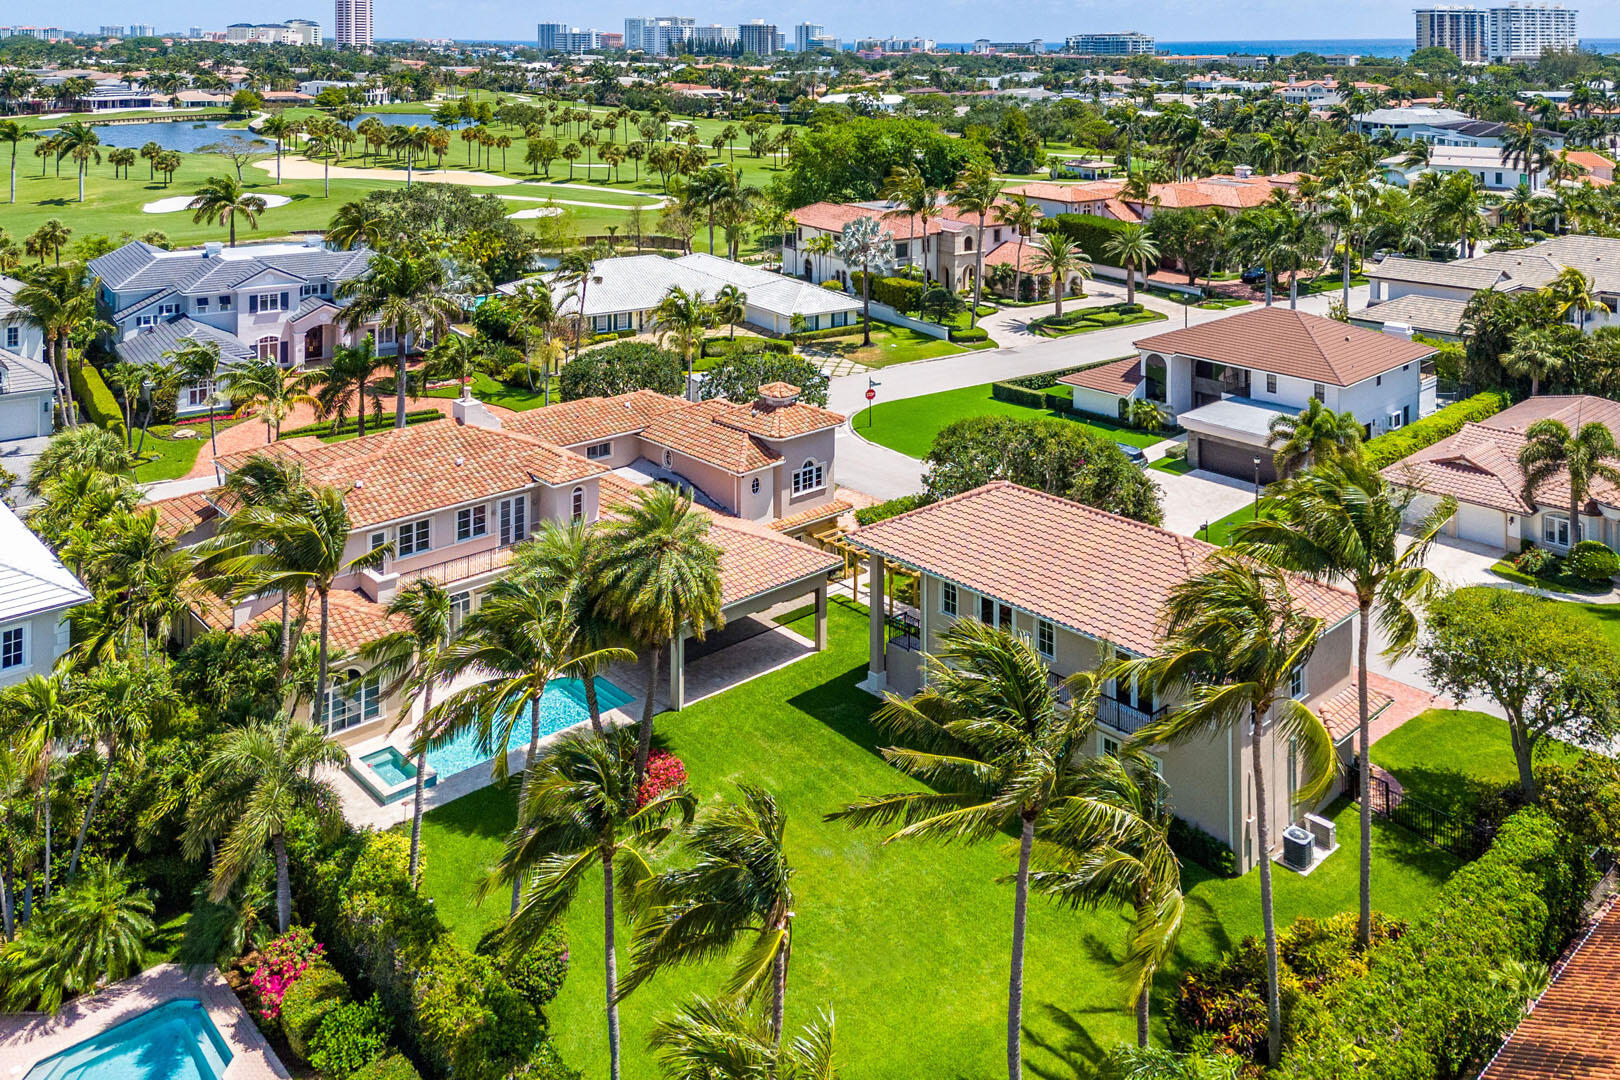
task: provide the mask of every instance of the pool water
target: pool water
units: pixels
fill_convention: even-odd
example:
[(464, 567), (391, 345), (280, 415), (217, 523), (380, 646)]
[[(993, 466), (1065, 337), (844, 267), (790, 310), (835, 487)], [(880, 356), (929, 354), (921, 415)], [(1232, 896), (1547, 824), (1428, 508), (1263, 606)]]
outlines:
[(149, 1010), (38, 1063), (26, 1075), (23, 1080), (221, 1080), (233, 1056), (198, 999), (177, 999)]
[(407, 758), (392, 747), (386, 747), (361, 758), (362, 762), (367, 766), (389, 787), (415, 780), (416, 772), (415, 766)]
[[(583, 683), (576, 679), (558, 679), (548, 683), (541, 700), (540, 733), (542, 738), (589, 721), (589, 712), (586, 706)], [(479, 752), (474, 733), (470, 730), (462, 733), (455, 741), (427, 752), (427, 760), (441, 780), (491, 760), (491, 756)], [(633, 700), (633, 696), (605, 679), (596, 678), (599, 711), (604, 714)], [(530, 727), (526, 713), (514, 727), (506, 750), (526, 748), (530, 738)]]

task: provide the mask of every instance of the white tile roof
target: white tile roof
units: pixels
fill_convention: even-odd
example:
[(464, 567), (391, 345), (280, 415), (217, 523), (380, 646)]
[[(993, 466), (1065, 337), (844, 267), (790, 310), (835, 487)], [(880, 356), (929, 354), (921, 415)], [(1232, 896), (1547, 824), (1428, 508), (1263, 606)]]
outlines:
[(91, 600), (90, 593), (8, 507), (0, 505), (0, 621), (9, 621), (48, 611), (68, 608)]
[[(792, 278), (702, 253), (695, 253), (670, 260), (656, 255), (623, 256), (599, 261), (594, 265), (594, 278), (586, 290), (584, 315), (588, 317), (624, 312), (643, 311), (655, 307), (675, 285), (698, 294), (710, 300), (727, 284), (735, 285), (746, 294), (748, 305), (786, 316), (796, 313), (810, 315), (859, 311), (860, 303), (855, 298)], [(559, 311), (570, 315), (578, 311), (577, 299), (565, 299), (556, 288)], [(511, 286), (501, 286), (502, 292), (511, 292)]]

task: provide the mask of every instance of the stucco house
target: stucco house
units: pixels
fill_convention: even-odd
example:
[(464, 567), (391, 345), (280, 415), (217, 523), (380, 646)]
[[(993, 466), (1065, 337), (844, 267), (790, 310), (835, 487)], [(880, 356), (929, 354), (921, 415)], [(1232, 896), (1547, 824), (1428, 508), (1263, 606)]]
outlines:
[(51, 435), (54, 428), (54, 409), (57, 397), (57, 376), (44, 361), (43, 332), (15, 305), (14, 296), (23, 283), (0, 275), (0, 443)]
[(1461, 430), (1382, 470), (1389, 481), (1418, 492), (1410, 510), (1414, 520), (1422, 518), (1444, 496), (1456, 498), (1458, 511), (1446, 528), (1447, 534), (1500, 551), (1516, 554), (1526, 542), (1563, 554), (1580, 539), (1594, 539), (1620, 548), (1620, 490), (1596, 478), (1575, 522), (1570, 522), (1568, 480), (1546, 483), (1526, 497), (1524, 473), (1518, 463), (1529, 426), (1544, 418), (1557, 419), (1573, 431), (1590, 422), (1601, 423), (1620, 439), (1620, 403), (1597, 397), (1543, 395), (1526, 400), (1484, 420), (1465, 424)]
[(72, 643), (66, 615), (69, 609), (93, 600), (88, 590), (24, 524), (10, 508), (0, 504), (0, 594), (0, 687), (9, 686), (35, 674), (48, 674)]
[(1276, 305), (1137, 340), (1138, 356), (1063, 376), (1059, 381), (1072, 386), (1076, 410), (1123, 418), (1132, 400), (1142, 398), (1157, 403), (1166, 415), (1189, 432), (1188, 460), (1194, 467), (1233, 476), (1269, 482), (1275, 478), (1271, 451), (1266, 445), (1271, 421), (1279, 415), (1297, 415), (1314, 397), (1336, 412), (1351, 412), (1369, 438), (1411, 422), (1433, 409), (1434, 379), (1423, 374), (1422, 365), (1436, 350), (1410, 339), (1409, 333), (1382, 333)]
[[(1003, 480), (854, 531), (847, 540), (868, 555), (870, 597), (883, 597), (887, 575), (896, 572), (917, 577), (916, 607), (891, 623), (883, 603), (872, 604), (867, 689), (909, 696), (926, 676), (921, 656), (938, 651), (941, 634), (957, 619), (972, 618), (1027, 635), (1057, 679), (1120, 659), (1150, 656), (1159, 652), (1162, 611), (1174, 586), (1192, 576), (1217, 547)], [(1174, 812), (1232, 847), (1244, 872), (1258, 861), (1255, 821), (1259, 812), (1268, 814), (1272, 844), (1281, 845), (1281, 830), (1311, 808), (1292, 806), (1300, 775), (1291, 748), (1266, 730), (1261, 736), (1269, 786), (1267, 807), (1256, 808), (1248, 739), (1230, 734), (1152, 751), (1171, 787)], [(1321, 644), (1292, 680), (1292, 694), (1321, 715), (1347, 761), (1358, 716), (1352, 652), (1354, 597), (1339, 589), (1297, 578), (1292, 589), (1302, 608), (1325, 623)], [(1111, 682), (1099, 702), (1096, 753), (1113, 752), (1148, 723), (1165, 715), (1171, 703), (1155, 699), (1149, 687)], [(1372, 707), (1376, 714), (1389, 706), (1391, 696), (1375, 690)]]

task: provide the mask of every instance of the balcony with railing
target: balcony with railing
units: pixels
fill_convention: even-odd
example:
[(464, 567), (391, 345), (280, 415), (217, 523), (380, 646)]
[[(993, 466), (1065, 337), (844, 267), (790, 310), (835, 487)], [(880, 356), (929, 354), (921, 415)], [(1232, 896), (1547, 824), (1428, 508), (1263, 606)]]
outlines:
[(516, 545), (510, 544), (496, 547), (399, 572), (398, 585), (402, 587), (414, 581), (426, 579), (445, 585), (481, 576), (502, 568), (511, 562)]
[(1125, 701), (1104, 695), (1098, 699), (1098, 721), (1127, 735), (1132, 735), (1150, 723), (1163, 717), (1168, 711), (1168, 706), (1158, 706), (1150, 711), (1142, 709)]

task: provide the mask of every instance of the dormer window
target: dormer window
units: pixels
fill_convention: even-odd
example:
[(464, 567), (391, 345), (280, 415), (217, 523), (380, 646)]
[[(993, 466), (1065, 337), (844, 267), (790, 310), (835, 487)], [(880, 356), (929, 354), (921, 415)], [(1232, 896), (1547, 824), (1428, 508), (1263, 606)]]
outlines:
[(792, 480), (792, 489), (795, 496), (815, 491), (824, 487), (824, 468), (822, 464), (810, 459), (806, 459), (799, 469), (794, 472)]

